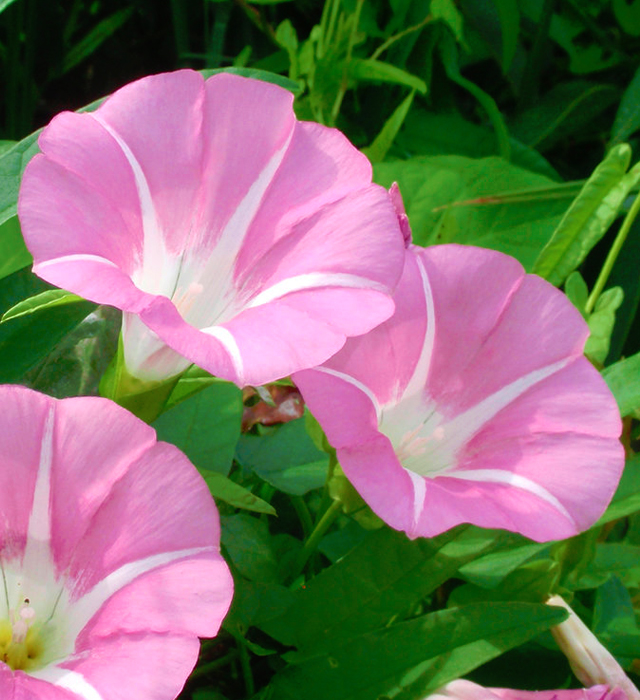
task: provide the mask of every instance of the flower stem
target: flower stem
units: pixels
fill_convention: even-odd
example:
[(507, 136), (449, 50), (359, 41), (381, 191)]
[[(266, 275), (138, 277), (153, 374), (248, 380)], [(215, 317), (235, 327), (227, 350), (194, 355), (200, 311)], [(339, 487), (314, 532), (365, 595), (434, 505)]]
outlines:
[(592, 312), (599, 297), (603, 290), (622, 247), (626, 239), (630, 229), (640, 210), (640, 194), (638, 194), (635, 199), (622, 224), (614, 242), (609, 252), (592, 291), (585, 306), (585, 310), (588, 314)]
[(303, 570), (310, 556), (315, 552), (320, 541), (337, 517), (342, 507), (341, 501), (335, 500), (323, 515), (306, 541), (296, 560), (295, 568), (293, 572), (292, 579), (297, 578)]

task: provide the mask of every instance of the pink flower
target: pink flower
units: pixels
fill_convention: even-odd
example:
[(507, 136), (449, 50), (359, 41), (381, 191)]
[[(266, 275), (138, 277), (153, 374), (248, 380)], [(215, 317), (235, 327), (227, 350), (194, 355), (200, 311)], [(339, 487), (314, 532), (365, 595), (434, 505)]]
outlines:
[(198, 636), (215, 636), (230, 604), (233, 586), (230, 573), (219, 551), (219, 523), (216, 508), (202, 479), (184, 455), (174, 446), (156, 442), (155, 431), (113, 403), (93, 396), (59, 401), (15, 385), (0, 388), (0, 570), (0, 697), (57, 700), (171, 700), (178, 695), (199, 654)]
[(48, 281), (98, 303), (113, 305), (123, 310), (124, 357), (129, 373), (144, 380), (158, 381), (180, 373), (193, 362), (216, 375), (243, 385), (264, 383), (323, 362), (343, 345), (347, 336), (363, 334), (390, 316), (394, 307), (390, 296), (403, 267), (403, 240), (392, 205), (383, 188), (371, 184), (371, 164), (338, 131), (295, 119), (291, 94), (278, 86), (229, 74), (218, 74), (205, 81), (197, 72), (187, 70), (144, 78), (119, 90), (94, 113), (60, 113), (39, 137), (41, 153), (26, 168), (18, 205), (24, 238), (34, 257), (34, 272)]
[(554, 595), (546, 603), (550, 605), (563, 607), (569, 613), (569, 617), (563, 622), (551, 628), (550, 630), (556, 642), (567, 658), (574, 673), (579, 680), (587, 686), (595, 683), (606, 684), (613, 688), (621, 688), (627, 700), (640, 700), (640, 693), (611, 653), (606, 649), (566, 602), (559, 595)]
[(622, 427), (614, 400), (598, 373), (581, 354), (589, 329), (563, 294), (537, 276), (527, 275), (516, 260), (495, 251), (455, 245), (441, 245), (425, 249), (409, 247), (403, 275), (395, 294), (396, 315), (364, 337), (353, 339), (321, 368), (297, 373), (293, 379), (335, 448), (344, 472), (374, 512), (395, 529), (406, 531), (410, 537), (435, 535), (463, 522), (515, 531), (539, 541), (569, 537), (591, 526), (603, 512), (616, 488), (623, 466), (623, 449), (617, 438)]
[(429, 695), (425, 700), (629, 700), (621, 689), (610, 689), (604, 685), (599, 685), (587, 688), (540, 691), (527, 691), (499, 688), (485, 688), (468, 680), (458, 679), (447, 684), (433, 694)]

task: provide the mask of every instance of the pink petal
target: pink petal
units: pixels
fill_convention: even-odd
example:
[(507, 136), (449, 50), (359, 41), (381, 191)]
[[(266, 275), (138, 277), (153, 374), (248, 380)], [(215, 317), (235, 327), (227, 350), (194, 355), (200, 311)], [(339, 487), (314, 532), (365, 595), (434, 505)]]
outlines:
[(599, 685), (588, 688), (536, 691), (528, 691), (500, 688), (486, 688), (470, 681), (459, 679), (450, 682), (424, 700), (561, 700), (625, 700), (624, 694), (617, 690), (610, 691), (606, 685)]

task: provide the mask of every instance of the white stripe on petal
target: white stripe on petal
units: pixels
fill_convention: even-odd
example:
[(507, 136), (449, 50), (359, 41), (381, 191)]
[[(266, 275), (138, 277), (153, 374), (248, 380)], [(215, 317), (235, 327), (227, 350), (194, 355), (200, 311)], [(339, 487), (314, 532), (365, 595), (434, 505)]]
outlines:
[(86, 594), (71, 604), (69, 618), (69, 636), (74, 639), (90, 620), (114, 594), (141, 576), (160, 567), (173, 562), (208, 552), (217, 553), (218, 549), (212, 546), (208, 546), (168, 552), (150, 556), (143, 559), (128, 563), (115, 570), (100, 581)]
[(31, 513), (28, 527), (26, 560), (30, 543), (46, 543), (50, 541), (51, 535), (51, 519), (50, 504), (51, 482), (51, 471), (53, 459), (53, 437), (55, 414), (55, 407), (51, 405), (45, 418), (38, 470), (35, 486)]
[(142, 269), (142, 275), (139, 282), (144, 290), (156, 294), (166, 294), (167, 290), (163, 288), (164, 276), (164, 269), (169, 259), (161, 229), (147, 180), (140, 164), (126, 142), (105, 120), (98, 112), (89, 113), (116, 142), (123, 153), (131, 168), (136, 185), (141, 208), (143, 235), (143, 259), (137, 263)]
[(541, 485), (528, 478), (509, 471), (497, 469), (479, 469), (477, 470), (457, 470), (448, 472), (442, 476), (470, 481), (501, 483), (529, 492), (550, 504), (573, 524), (577, 525), (574, 519), (558, 499)]
[(241, 387), (244, 382), (244, 364), (239, 347), (232, 333), (227, 329), (221, 326), (215, 326), (202, 329), (203, 332), (217, 339), (223, 346), (227, 352), (232, 362), (237, 378), (237, 382)]
[(470, 440), (476, 433), (502, 410), (535, 385), (559, 371), (576, 359), (569, 357), (550, 365), (533, 371), (519, 378), (487, 397), (471, 408), (454, 418), (446, 424), (445, 428), (447, 435), (452, 437), (458, 447)]
[(368, 289), (388, 293), (389, 289), (384, 285), (360, 276), (344, 273), (328, 273), (317, 272), (298, 275), (285, 279), (265, 289), (247, 303), (247, 308), (263, 305), (291, 293), (304, 290), (326, 287), (336, 287), (362, 289)]
[(34, 266), (37, 270), (41, 270), (45, 268), (59, 264), (80, 262), (96, 262), (116, 268), (118, 268), (118, 266), (110, 260), (101, 256), (90, 254), (75, 254), (71, 255), (62, 256), (45, 261)]
[(323, 366), (314, 368), (315, 371), (327, 374), (336, 377), (353, 386), (367, 396), (373, 405), (379, 422), (381, 410), (377, 398), (367, 386), (355, 378), (345, 373), (326, 367)]
[(426, 479), (422, 476), (409, 470), (405, 470), (411, 479), (414, 491), (413, 508), (413, 519), (410, 534), (414, 534), (417, 530), (420, 518), (424, 509), (426, 494)]
[(95, 687), (88, 682), (84, 676), (77, 672), (54, 666), (49, 666), (37, 671), (29, 671), (29, 675), (44, 681), (51, 683), (55, 686), (66, 689), (74, 693), (84, 700), (104, 700), (103, 696), (97, 691)]
[[(416, 255), (416, 259), (422, 282), (426, 307), (426, 326), (424, 342), (422, 350), (412, 376), (401, 395), (408, 397), (417, 394), (421, 394), (425, 391), (433, 354), (436, 325), (433, 295), (424, 265), (420, 257)], [(396, 401), (402, 400), (399, 396)]]

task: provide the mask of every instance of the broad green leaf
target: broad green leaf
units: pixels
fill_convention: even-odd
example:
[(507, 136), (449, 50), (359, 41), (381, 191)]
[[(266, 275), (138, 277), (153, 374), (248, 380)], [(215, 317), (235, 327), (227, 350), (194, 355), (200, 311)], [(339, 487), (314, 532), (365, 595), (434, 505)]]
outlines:
[(475, 585), (489, 590), (497, 588), (505, 578), (527, 562), (540, 555), (549, 545), (545, 543), (534, 543), (514, 533), (506, 543), (504, 547), (500, 547), (497, 551), (492, 551), (462, 566), (459, 573), (469, 582)]
[(240, 433), (243, 406), (241, 390), (233, 384), (219, 380), (207, 388), (175, 405), (154, 421), (153, 427), (158, 431), (158, 439), (170, 442), (180, 448), (200, 470), (209, 470), (227, 475), (230, 469), (235, 449)]
[(196, 365), (192, 365), (180, 378), (171, 393), (163, 410), (167, 411), (190, 396), (204, 389), (213, 384), (221, 381)]
[(97, 49), (114, 33), (126, 22), (134, 11), (134, 7), (125, 7), (102, 20), (65, 54), (62, 64), (62, 73), (66, 73), (89, 56)]
[(41, 293), (20, 302), (8, 310), (3, 314), (0, 322), (3, 323), (13, 319), (39, 312), (43, 310), (58, 306), (86, 301), (81, 297), (61, 289), (53, 289)]
[(277, 578), (277, 561), (272, 546), (267, 526), (261, 519), (244, 514), (221, 516), (221, 542), (228, 554), (231, 561), (243, 577), (253, 581), (276, 582)]
[[(351, 637), (382, 626), (396, 615), (401, 614), (453, 576), (458, 568), (493, 546), (503, 535), (498, 532), (489, 532), (469, 527), (461, 527), (435, 538), (410, 540), (403, 534), (387, 528), (374, 531), (341, 560), (306, 583), (305, 588), (297, 591), (294, 605), (281, 617), (271, 621), (263, 630), (283, 643), (296, 646), (303, 655), (313, 654), (330, 649), (338, 638)], [(327, 618), (327, 609), (331, 609), (331, 615)]]
[(267, 434), (261, 436), (243, 435), (238, 443), (236, 457), (240, 464), (251, 469), (265, 481), (280, 490), (293, 495), (301, 495), (313, 489), (321, 487), (325, 483), (329, 459), (328, 455), (317, 448), (305, 429), (305, 418), (300, 418), (270, 430)]
[(584, 353), (590, 360), (599, 366), (603, 365), (609, 352), (609, 348), (616, 317), (616, 312), (624, 300), (624, 293), (620, 287), (614, 287), (607, 290), (599, 297), (594, 310), (590, 315), (588, 319), (590, 334), (585, 346)]
[(213, 497), (219, 499), (232, 506), (245, 510), (272, 515), (276, 515), (276, 510), (268, 503), (254, 494), (249, 490), (236, 483), (227, 477), (220, 473), (202, 469), (201, 473)]
[(615, 397), (622, 417), (627, 416), (640, 407), (640, 353), (611, 365), (603, 370), (602, 375)]
[(617, 216), (621, 206), (629, 193), (640, 181), (640, 163), (627, 172), (631, 156), (631, 148), (626, 144), (620, 144), (612, 149), (598, 166), (564, 216), (554, 232), (552, 237), (536, 261), (533, 271), (546, 279), (555, 285), (561, 284), (568, 275), (579, 266), (593, 247), (602, 237)]
[(32, 262), (32, 256), (25, 246), (17, 216), (13, 216), (0, 224), (0, 278), (5, 277), (14, 272), (31, 264)]
[(613, 0), (613, 9), (616, 19), (624, 31), (628, 34), (635, 37), (640, 36), (640, 0), (633, 0), (630, 2), (627, 0)]
[(13, 140), (0, 140), (0, 156), (12, 148), (16, 145), (17, 141)]
[(424, 697), (448, 681), (461, 677), (480, 665), (521, 644), (566, 618), (565, 610), (544, 605), (494, 602), (477, 604), (436, 612), (334, 644), (325, 652), (298, 664), (292, 664), (273, 678), (271, 685), (277, 700), (299, 700), (302, 692), (306, 700), (367, 700), (384, 697), (406, 700)]
[[(623, 95), (617, 111), (612, 129), (610, 144), (611, 145), (625, 141), (635, 132), (640, 128), (640, 69), (638, 69), (626, 89)], [(637, 5), (640, 11), (640, 1)], [(640, 20), (640, 12), (638, 17)]]
[(417, 91), (422, 94), (426, 94), (427, 90), (426, 83), (421, 79), (391, 64), (381, 61), (373, 59), (365, 59), (355, 58), (350, 61), (348, 67), (348, 71), (351, 78), (357, 81), (367, 81), (386, 82), (394, 84), (407, 86)]
[(616, 632), (623, 632), (629, 634), (640, 633), (634, 610), (634, 605), (628, 590), (618, 577), (614, 575), (601, 586), (597, 592), (593, 620), (593, 632), (598, 635), (609, 635), (615, 637)]
[(370, 146), (362, 150), (372, 163), (374, 163), (384, 160), (400, 129), (412, 104), (415, 92), (414, 89), (401, 103), (385, 123), (382, 129)]
[[(395, 180), (399, 184), (412, 228), (414, 242), (425, 246), (441, 243), (461, 243), (496, 249), (516, 257), (529, 270), (552, 234), (570, 202), (567, 198), (558, 198), (558, 185), (548, 178), (514, 166), (497, 157), (474, 159), (458, 156), (436, 156), (432, 157), (415, 157), (409, 160), (375, 164), (374, 168), (375, 180), (388, 188)], [(507, 194), (510, 190), (518, 191), (518, 197), (512, 202)], [(553, 188), (541, 194), (540, 188)], [(526, 189), (531, 190), (530, 196), (526, 196)]]
[[(28, 315), (0, 325), (0, 383), (23, 383), (25, 373), (45, 358), (63, 338), (77, 326), (97, 306), (90, 302), (82, 301), (78, 303), (55, 307), (36, 315)], [(51, 288), (29, 271), (21, 270), (0, 280), (0, 314), (22, 301)]]
[(597, 543), (594, 558), (578, 581), (575, 587), (579, 589), (586, 589), (599, 587), (613, 575), (617, 575), (628, 588), (640, 588), (640, 547), (623, 543), (615, 542), (613, 543)]

